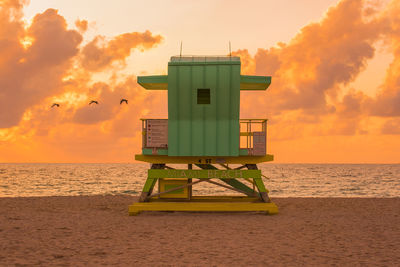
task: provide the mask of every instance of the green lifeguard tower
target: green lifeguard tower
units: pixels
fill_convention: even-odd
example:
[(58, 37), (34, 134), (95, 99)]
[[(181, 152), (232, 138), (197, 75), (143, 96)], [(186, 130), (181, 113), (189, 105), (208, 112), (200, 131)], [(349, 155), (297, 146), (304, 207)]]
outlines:
[[(151, 163), (151, 167), (148, 171), (148, 176), (138, 202), (129, 206), (129, 215), (135, 215), (143, 211), (263, 211), (273, 215), (278, 212), (277, 206), (271, 202), (263, 182), (261, 172), (257, 167), (257, 163), (272, 161), (274, 156), (266, 153), (267, 119), (240, 119), (240, 90), (266, 90), (272, 81), (270, 76), (249, 76), (240, 74), (241, 63), (239, 57), (227, 56), (173, 56), (168, 64), (168, 75), (138, 76), (138, 83), (147, 90), (168, 90), (168, 119), (142, 119), (142, 153), (135, 156), (135, 160)], [(241, 195), (227, 196), (194, 196), (191, 189), (198, 183), (209, 183), (241, 193)], [(176, 169), (174, 163), (188, 167)], [(159, 190), (154, 190), (157, 183)]]

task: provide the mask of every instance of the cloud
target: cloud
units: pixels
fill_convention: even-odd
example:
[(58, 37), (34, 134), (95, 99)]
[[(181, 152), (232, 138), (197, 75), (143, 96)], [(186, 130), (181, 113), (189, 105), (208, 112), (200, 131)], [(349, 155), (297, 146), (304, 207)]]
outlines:
[[(15, 21), (15, 16), (8, 16), (8, 20), (2, 20), (5, 29), (9, 27), (16, 29), (14, 32), (1, 32), (0, 39), (1, 48), (0, 81), (1, 94), (0, 95), (0, 128), (7, 128), (18, 124), (27, 108), (31, 107), (45, 98), (61, 92), (62, 86), (62, 78), (71, 67), (72, 59), (79, 51), (78, 47), (82, 39), (81, 35), (77, 32), (66, 28), (66, 22), (64, 18), (58, 14), (56, 10), (49, 9), (44, 12), (35, 16), (31, 25), (26, 30), (20, 21)], [(9, 14), (16, 12), (7, 12), (7, 9), (2, 9), (0, 17), (4, 18)], [(18, 8), (22, 8), (19, 4)]]
[(75, 21), (75, 25), (81, 33), (87, 32), (86, 31), (88, 28), (88, 21), (86, 20), (79, 20), (79, 19)]
[[(144, 109), (143, 102), (145, 95), (144, 90), (140, 89), (136, 82), (136, 78), (131, 76), (127, 78), (121, 83), (116, 84), (111, 81), (109, 85), (103, 82), (97, 82), (90, 88), (89, 92), (91, 92), (87, 101), (78, 105), (72, 118), (73, 122), (81, 124), (94, 124), (116, 118), (120, 112), (127, 111), (130, 113), (132, 118), (139, 119), (132, 113), (140, 114), (140, 110)], [(128, 100), (128, 106), (124, 103), (120, 105), (120, 100), (124, 98)], [(87, 105), (92, 100), (96, 100), (100, 104), (95, 104)]]
[(118, 35), (108, 42), (106, 42), (104, 37), (97, 36), (82, 49), (82, 66), (86, 69), (92, 71), (100, 71), (104, 69), (114, 62), (118, 61), (123, 63), (126, 57), (128, 57), (131, 53), (132, 49), (138, 49), (142, 51), (153, 48), (163, 40), (163, 36), (159, 35), (153, 36), (150, 31), (146, 31), (142, 33), (135, 32)]
[(382, 125), (381, 132), (382, 134), (393, 135), (400, 135), (400, 119), (398, 118), (394, 118), (396, 119), (391, 119), (386, 121), (383, 126)]
[(400, 116), (400, 89), (399, 85), (389, 89), (387, 87), (380, 93), (378, 95), (375, 99), (373, 99), (371, 106), (371, 115), (385, 117), (391, 117)]
[(387, 32), (386, 40), (394, 56), (393, 60), (387, 70), (386, 76), (381, 88), (376, 97), (377, 98), (371, 100), (370, 114), (372, 115), (386, 117), (400, 117), (400, 16), (399, 18), (400, 10), (400, 1), (392, 1), (385, 10), (382, 20), (386, 20), (390, 26), (390, 31)]
[[(80, 123), (96, 122), (111, 119), (116, 110), (106, 103), (112, 99), (120, 103), (117, 94), (132, 97), (137, 90), (127, 93), (128, 88), (123, 92), (116, 92), (106, 83), (92, 85), (91, 71), (99, 71), (110, 66), (115, 61), (123, 62), (130, 54), (132, 49), (145, 50), (150, 49), (162, 41), (163, 37), (159, 35), (154, 35), (148, 31), (142, 33), (136, 32), (125, 33), (112, 38), (108, 42), (104, 37), (100, 46), (98, 36), (82, 48), (80, 47), (83, 37), (78, 31), (68, 29), (67, 21), (54, 9), (49, 9), (35, 16), (31, 24), (27, 27), (22, 21), (22, 10), (24, 2), (7, 0), (0, 11), (0, 21), (2, 26), (0, 32), (0, 128), (8, 128), (19, 125), (25, 114), (36, 105), (48, 103), (50, 97), (54, 99), (66, 92), (77, 92), (87, 97), (91, 90), (96, 90), (103, 104), (96, 107), (79, 106), (79, 101), (73, 106), (69, 107), (74, 115), (73, 121)], [(85, 30), (88, 22), (84, 20), (79, 20), (75, 23), (81, 31)]]
[[(388, 119), (400, 116), (400, 16), (400, 1), (395, 0), (383, 7), (376, 2), (357, 0), (343, 0), (330, 8), (321, 21), (309, 24), (301, 29), (288, 43), (280, 43), (270, 48), (259, 48), (254, 56), (250, 55), (246, 49), (239, 50), (233, 53), (241, 57), (242, 69), (246, 74), (265, 75), (272, 75), (272, 84), (265, 93), (253, 92), (242, 92), (241, 116), (254, 117), (268, 117), (280, 133), (293, 128), (295, 123), (299, 126), (291, 138), (300, 138), (303, 134), (320, 135), (347, 135), (366, 134), (377, 130), (377, 125), (368, 123), (371, 115)], [(369, 97), (357, 88), (349, 89), (348, 85), (366, 68), (368, 61), (374, 57), (376, 47), (383, 45), (394, 54), (393, 62), (388, 66), (386, 78), (374, 97)], [(391, 120), (386, 123), (386, 130), (395, 124)]]
[(370, 11), (368, 20), (364, 14), (363, 1), (359, 0), (341, 1), (336, 5), (330, 8), (323, 19), (317, 23), (312, 23), (302, 28), (300, 32), (288, 43), (280, 43), (275, 47), (268, 49), (259, 48), (251, 64), (255, 64), (253, 68), (256, 75), (273, 75), (273, 82), (269, 96), (268, 104), (273, 106), (277, 110), (291, 110), (300, 109), (304, 111), (313, 113), (317, 111), (323, 113), (332, 111), (332, 107), (327, 100), (330, 91), (337, 91), (340, 86), (345, 85), (354, 80), (357, 75), (366, 67), (367, 61), (374, 56), (374, 43), (378, 40), (385, 29), (383, 22), (374, 18), (379, 13)]
[[(29, 161), (35, 160), (44, 161), (68, 161), (72, 159), (80, 161), (132, 161), (132, 150), (139, 149), (140, 143), (136, 141), (141, 138), (140, 118), (148, 114), (166, 114), (166, 94), (150, 94), (138, 86), (135, 76), (119, 76), (113, 63), (123, 63), (135, 48), (139, 53), (152, 48), (163, 40), (162, 36), (154, 35), (150, 32), (131, 32), (108, 38), (97, 37), (82, 48), (83, 33), (87, 28), (87, 20), (77, 20), (75, 24), (79, 31), (69, 29), (65, 18), (59, 14), (57, 10), (49, 9), (35, 16), (29, 26), (24, 23), (22, 9), (25, 1), (6, 1), (0, 10), (0, 76), (0, 129), (0, 161), (10, 161), (13, 157)], [(91, 73), (106, 70), (112, 77), (101, 82), (95, 81)], [(129, 104), (119, 105), (120, 98), (128, 98)], [(99, 100), (99, 105), (87, 105), (91, 99)], [(60, 107), (50, 108), (53, 102), (59, 103)], [(153, 111), (147, 108), (152, 105), (156, 107)]]

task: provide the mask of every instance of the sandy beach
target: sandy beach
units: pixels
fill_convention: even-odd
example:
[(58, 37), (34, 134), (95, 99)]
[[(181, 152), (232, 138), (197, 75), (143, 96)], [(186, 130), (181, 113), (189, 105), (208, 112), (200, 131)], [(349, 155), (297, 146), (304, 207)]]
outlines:
[(255, 266), (270, 265), (275, 266), (320, 265), (347, 266), (400, 266), (400, 198), (377, 199), (349, 198), (277, 198), (273, 199), (280, 209), (280, 214), (275, 216), (253, 213), (195, 213), (161, 212), (142, 213), (138, 216), (128, 216), (128, 206), (137, 199), (129, 196), (84, 196), (76, 197), (0, 198), (0, 266), (84, 266), (114, 265), (119, 266), (246, 266)]

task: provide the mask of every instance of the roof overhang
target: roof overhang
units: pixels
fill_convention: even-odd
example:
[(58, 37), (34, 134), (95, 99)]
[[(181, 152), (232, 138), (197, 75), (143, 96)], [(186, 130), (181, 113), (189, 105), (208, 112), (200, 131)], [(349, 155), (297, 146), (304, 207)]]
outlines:
[(137, 82), (143, 87), (148, 90), (167, 90), (168, 88), (168, 76), (166, 75), (154, 75), (150, 76), (138, 76), (137, 78)]
[[(271, 76), (257, 76), (241, 75), (240, 82), (240, 90), (266, 90), (271, 83)], [(168, 75), (153, 75), (151, 76), (138, 76), (137, 81), (141, 86), (148, 90), (168, 90)]]
[(271, 76), (257, 76), (241, 75), (240, 86), (240, 90), (266, 90), (269, 86), (271, 83)]

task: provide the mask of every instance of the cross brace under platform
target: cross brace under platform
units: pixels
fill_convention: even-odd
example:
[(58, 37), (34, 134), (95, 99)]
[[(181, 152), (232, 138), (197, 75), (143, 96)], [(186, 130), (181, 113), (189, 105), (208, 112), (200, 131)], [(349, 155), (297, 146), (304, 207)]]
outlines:
[[(129, 215), (136, 215), (143, 211), (176, 211), (233, 212), (248, 211), (265, 212), (268, 214), (274, 214), (278, 213), (278, 209), (276, 205), (270, 201), (267, 190), (264, 185), (261, 172), (255, 164), (247, 164), (235, 169), (231, 169), (228, 165), (219, 164), (226, 169), (221, 170), (210, 164), (196, 164), (200, 169), (192, 170), (192, 164), (188, 164), (188, 169), (174, 169), (164, 164), (154, 164), (148, 171), (148, 177), (138, 202), (129, 206)], [(206, 182), (244, 194), (246, 196), (192, 196), (192, 186), (201, 182)], [(153, 189), (158, 181), (158, 193), (153, 193)], [(241, 170), (246, 167), (248, 170)], [(248, 183), (247, 184), (240, 181), (241, 180)]]

